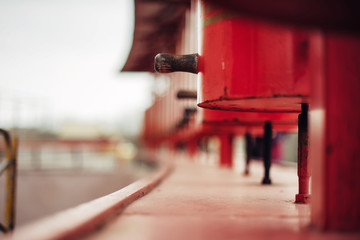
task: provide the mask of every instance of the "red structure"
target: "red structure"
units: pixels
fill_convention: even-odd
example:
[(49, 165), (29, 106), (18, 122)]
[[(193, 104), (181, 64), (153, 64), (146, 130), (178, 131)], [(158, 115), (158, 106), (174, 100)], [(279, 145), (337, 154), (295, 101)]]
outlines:
[[(312, 191), (314, 195), (312, 215), (313, 224), (323, 229), (336, 230), (358, 230), (360, 225), (359, 192), (353, 187), (359, 183), (359, 178), (355, 177), (359, 165), (354, 161), (360, 139), (358, 111), (350, 107), (359, 102), (357, 94), (360, 88), (358, 79), (360, 75), (356, 66), (359, 66), (359, 38), (345, 32), (357, 31), (350, 23), (346, 28), (344, 15), (337, 15), (341, 24), (337, 25), (325, 16), (327, 12), (323, 9), (316, 8), (327, 24), (315, 20), (310, 29), (318, 27), (335, 31), (342, 30), (346, 33), (327, 34), (305, 29), (296, 29), (287, 25), (275, 25), (271, 22), (280, 20), (284, 23), (285, 10), (302, 11), (293, 9), (293, 5), (288, 5), (274, 12), (275, 17), (265, 22), (244, 17), (243, 12), (269, 18), (270, 13), (264, 8), (247, 12), (250, 8), (256, 6), (247, 1), (224, 1), (222, 5), (212, 5), (211, 1), (201, 1), (201, 5), (191, 4), (192, 9), (200, 6), (199, 48), (196, 55), (183, 57), (167, 55), (158, 56), (155, 68), (161, 72), (184, 71), (198, 74), (198, 106), (209, 109), (201, 111), (202, 115), (196, 117), (201, 124), (196, 126), (189, 124), (186, 128), (189, 134), (199, 134), (199, 128), (208, 133), (213, 129), (221, 130), (222, 134), (217, 133), (221, 138), (220, 164), (231, 166), (231, 134), (243, 134), (256, 125), (261, 126), (267, 121), (274, 121), (281, 118), (280, 125), (295, 119), (294, 115), (299, 113), (299, 145), (298, 158), (299, 192), (296, 196), (296, 202), (305, 203), (310, 201), (309, 188), (310, 166), (308, 162), (308, 145), (311, 152), (309, 159), (313, 164), (312, 177), (314, 175)], [(296, 26), (308, 26), (311, 16), (305, 14), (303, 18), (287, 19)], [(308, 141), (307, 113), (309, 107), (310, 117), (310, 137)], [(187, 45), (192, 39), (185, 35), (179, 43)], [(350, 19), (352, 11), (339, 2), (338, 9), (347, 9)], [(185, 25), (185, 32), (193, 31), (195, 24)], [(190, 53), (187, 47), (177, 53)], [(253, 113), (271, 115), (254, 117)], [(329, 4), (332, 11), (336, 12), (336, 6)], [(231, 111), (227, 114), (213, 109)], [(320, 6), (317, 1), (313, 6)], [(230, 5), (233, 10), (226, 10)]]
[[(360, 27), (359, 3), (350, 0), (338, 1), (229, 0), (193, 0), (142, 1), (135, 0), (135, 29), (133, 46), (123, 71), (153, 71), (153, 59), (156, 54), (155, 69), (162, 74), (154, 73), (155, 85), (160, 86), (154, 93), (154, 102), (145, 114), (142, 138), (145, 147), (152, 155), (161, 156), (167, 160), (154, 174), (122, 190), (60, 215), (53, 221), (39, 223), (46, 231), (34, 231), (35, 227), (16, 233), (14, 240), (32, 235), (34, 239), (67, 239), (87, 235), (89, 239), (117, 239), (121, 237), (132, 239), (185, 239), (262, 239), (271, 236), (278, 239), (359, 239), (360, 221), (360, 163), (359, 159), (360, 133), (360, 111), (356, 108), (360, 100)], [(233, 141), (236, 136), (245, 136), (247, 153), (251, 152), (251, 136), (262, 137), (264, 166), (263, 184), (271, 184), (271, 143), (274, 133), (296, 131), (298, 131), (298, 191), (292, 189), (288, 170), (278, 170), (283, 182), (269, 187), (253, 183), (254, 177), (250, 175), (242, 178), (229, 170), (233, 165)], [(219, 139), (218, 165), (228, 167), (224, 169), (197, 165), (200, 149), (211, 147), (207, 143), (210, 136)], [(124, 214), (99, 231), (94, 230), (120, 211)], [(157, 186), (162, 181), (161, 185), (147, 196), (124, 208)], [(289, 202), (283, 193), (288, 191), (294, 199)], [(77, 216), (71, 223), (68, 216)], [(311, 223), (307, 222), (309, 208)], [(172, 174), (173, 164), (177, 165)]]
[(300, 112), (300, 103), (306, 102), (309, 95), (308, 56), (309, 43), (306, 31), (294, 30), (288, 27), (280, 27), (247, 19), (238, 14), (223, 7), (216, 7), (203, 0), (201, 20), (202, 29), (201, 30), (199, 69), (200, 93), (199, 106), (204, 108), (219, 109), (248, 112)]

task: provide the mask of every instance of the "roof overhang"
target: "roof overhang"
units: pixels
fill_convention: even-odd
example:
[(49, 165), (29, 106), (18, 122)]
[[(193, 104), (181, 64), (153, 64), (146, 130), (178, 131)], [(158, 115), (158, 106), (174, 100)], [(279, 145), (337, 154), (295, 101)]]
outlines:
[(190, 7), (190, 0), (168, 0), (164, 1), (156, 0), (135, 0), (135, 27), (132, 47), (127, 60), (122, 70), (123, 72), (134, 71), (139, 71), (154, 72), (154, 56), (158, 53), (162, 52), (169, 53), (175, 53), (177, 40), (184, 23), (186, 10)]

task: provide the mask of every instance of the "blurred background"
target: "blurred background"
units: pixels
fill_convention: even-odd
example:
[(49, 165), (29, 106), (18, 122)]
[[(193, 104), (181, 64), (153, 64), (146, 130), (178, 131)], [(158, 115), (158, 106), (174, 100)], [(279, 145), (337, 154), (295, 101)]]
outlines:
[[(151, 103), (152, 78), (150, 74), (120, 73), (131, 47), (134, 28), (134, 4), (131, 0), (0, 0), (0, 128), (10, 130), (19, 136), (20, 142), (18, 163), (17, 212), (17, 226), (58, 211), (110, 193), (123, 187), (148, 173), (152, 169), (133, 162), (141, 158), (135, 137), (141, 130), (142, 113)], [(4, 176), (0, 177), (0, 210), (4, 210)]]
[(1, 126), (7, 128), (36, 129), (58, 134), (70, 134), (65, 131), (72, 125), (85, 124), (92, 127), (97, 128), (98, 134), (120, 133), (126, 135), (133, 135), (137, 133), (141, 121), (139, 113), (152, 103), (149, 88), (151, 83), (147, 74), (119, 74), (120, 70), (124, 64), (131, 47), (134, 24), (134, 10), (133, 1), (129, 0), (85, 0), (64, 1), (52, 0), (48, 1), (42, 0), (0, 0), (0, 122)]

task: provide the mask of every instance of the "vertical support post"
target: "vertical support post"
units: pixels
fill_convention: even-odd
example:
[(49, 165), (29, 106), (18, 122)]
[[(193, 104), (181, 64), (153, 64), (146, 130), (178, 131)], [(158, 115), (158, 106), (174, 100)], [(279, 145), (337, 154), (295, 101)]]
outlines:
[(311, 83), (313, 92), (311, 102), (312, 107), (310, 117), (311, 121), (310, 130), (311, 145), (310, 152), (312, 171), (311, 217), (313, 225), (323, 230), (359, 232), (360, 220), (360, 177), (359, 173), (360, 165), (359, 157), (360, 135), (360, 112), (356, 106), (360, 101), (359, 91), (360, 87), (360, 73), (359, 69), (360, 63), (360, 37), (356, 36), (329, 34), (323, 35), (319, 34), (312, 43), (313, 49), (310, 56), (313, 65)]
[(263, 158), (265, 171), (263, 181), (262, 179), (262, 184), (271, 184), (270, 173), (271, 162), (271, 158), (272, 138), (272, 125), (270, 121), (266, 121), (265, 123), (264, 130), (264, 135), (263, 154)]
[(232, 166), (232, 155), (233, 146), (232, 142), (233, 140), (233, 136), (230, 134), (227, 134), (220, 136), (220, 165), (222, 166), (231, 168)]
[(16, 137), (12, 137), (10, 141), (11, 141), (10, 150), (10, 154), (9, 158), (10, 162), (5, 172), (6, 182), (6, 196), (5, 205), (4, 220), (4, 224), (7, 230), (10, 231), (14, 229), (15, 225), (15, 210), (16, 194), (17, 160), (17, 153), (18, 141)]
[(302, 110), (298, 117), (298, 164), (299, 192), (300, 193), (296, 194), (295, 201), (297, 203), (309, 203), (310, 201), (309, 187), (310, 169), (308, 162), (308, 104), (302, 102), (301, 106)]
[(249, 175), (249, 166), (251, 158), (252, 151), (253, 147), (252, 137), (250, 133), (248, 132), (246, 132), (245, 137), (246, 153), (246, 155), (245, 160), (246, 160), (245, 164), (245, 168), (244, 175)]

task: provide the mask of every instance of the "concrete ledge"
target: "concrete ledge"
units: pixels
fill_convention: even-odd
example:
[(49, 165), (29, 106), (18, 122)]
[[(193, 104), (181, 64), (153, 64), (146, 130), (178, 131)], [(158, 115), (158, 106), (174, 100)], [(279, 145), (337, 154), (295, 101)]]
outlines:
[(148, 193), (154, 188), (171, 172), (173, 165), (170, 161), (165, 161), (160, 163), (159, 168), (149, 176), (139, 180), (118, 191), (105, 196), (58, 213), (28, 225), (16, 230), (12, 233), (8, 234), (5, 239), (19, 240), (28, 239), (40, 240), (47, 239), (73, 239), (88, 234), (104, 225), (107, 221), (122, 211), (127, 206), (134, 201)]

